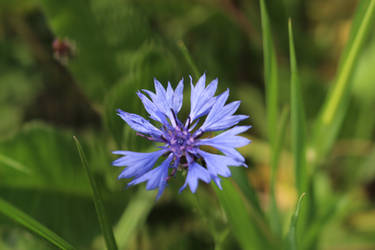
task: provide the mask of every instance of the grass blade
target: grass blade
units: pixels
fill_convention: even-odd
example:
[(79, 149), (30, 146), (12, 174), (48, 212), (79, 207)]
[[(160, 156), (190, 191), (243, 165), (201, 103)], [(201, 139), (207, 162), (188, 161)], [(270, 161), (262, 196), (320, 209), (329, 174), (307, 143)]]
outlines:
[(13, 169), (26, 174), (30, 174), (31, 172), (29, 168), (21, 163), (15, 160), (4, 155), (0, 154), (0, 163), (2, 163), (6, 166)]
[(78, 137), (73, 136), (83, 166), (88, 176), (90, 183), (91, 191), (92, 189), (93, 198), (98, 218), (99, 223), (102, 230), (105, 241), (108, 249), (111, 250), (116, 250), (117, 248), (111, 225), (108, 221), (105, 211), (104, 207), (103, 200), (100, 193), (94, 178), (91, 173), (89, 168), (88, 163), (80, 143), (77, 138)]
[(199, 79), (200, 75), (199, 71), (196, 65), (193, 61), (187, 48), (182, 40), (179, 40), (177, 43), (178, 47), (181, 51), (183, 55), (184, 56), (187, 63), (188, 63), (192, 70), (194, 75), (195, 79)]
[(254, 208), (250, 207), (250, 214), (246, 207), (244, 200), (241, 198), (240, 193), (235, 187), (229, 180), (222, 180), (222, 184), (223, 190), (215, 189), (218, 199), (226, 214), (234, 235), (238, 241), (242, 249), (272, 249), (270, 246), (271, 240), (269, 236), (269, 232), (262, 218), (256, 217), (257, 213), (254, 213)]
[(299, 249), (297, 243), (297, 223), (299, 216), (301, 205), (303, 199), (305, 195), (305, 193), (302, 193), (299, 198), (297, 202), (296, 208), (294, 214), (292, 215), (289, 232), (288, 235), (288, 248), (286, 249), (295, 250)]
[(149, 191), (144, 189), (140, 189), (137, 193), (131, 200), (129, 204), (124, 212), (115, 228), (115, 234), (119, 248), (120, 249), (127, 249), (126, 246), (128, 246), (129, 241), (134, 237), (135, 233), (140, 226), (144, 223), (155, 202), (155, 191)]
[(273, 146), (276, 139), (276, 131), (278, 107), (278, 83), (277, 68), (276, 55), (273, 43), (271, 32), (270, 24), (266, 7), (264, 0), (260, 0), (260, 4), (262, 27), (263, 44), (264, 58), (264, 75), (266, 91), (266, 101), (268, 129), (268, 134), (271, 144)]
[(363, 0), (360, 4), (356, 12), (356, 18), (354, 19), (351, 31), (351, 35), (340, 62), (340, 66), (336, 78), (335, 83), (327, 97), (316, 123), (314, 134), (313, 149), (315, 156), (314, 163), (319, 162), (322, 157), (329, 151), (338, 133), (348, 106), (352, 83), (350, 79), (358, 60), (357, 60), (362, 46), (368, 35), (375, 13), (375, 0)]
[(272, 159), (271, 160), (271, 166), (272, 170), (271, 173), (271, 177), (270, 184), (271, 182), (270, 193), (271, 198), (270, 203), (270, 218), (271, 224), (273, 228), (278, 235), (281, 235), (281, 222), (277, 205), (276, 198), (276, 187), (277, 173), (280, 155), (282, 150), (282, 147), (284, 142), (289, 114), (289, 107), (284, 107), (281, 114), (280, 121), (280, 125), (278, 131), (277, 137), (275, 143), (275, 147), (274, 151), (271, 155)]
[(256, 191), (249, 181), (249, 180), (245, 172), (246, 170), (243, 168), (232, 167), (231, 170), (233, 180), (234, 180), (242, 192), (246, 197), (250, 203), (251, 203), (255, 210), (260, 216), (264, 217), (264, 214), (259, 201)]
[[(277, 150), (275, 150), (276, 145), (278, 112), (278, 85), (277, 66), (276, 55), (272, 37), (270, 23), (266, 6), (264, 0), (260, 0), (260, 5), (262, 29), (264, 64), (264, 73), (266, 96), (267, 129), (268, 136), (271, 148), (271, 176), (277, 176), (278, 154)], [(275, 198), (275, 187), (271, 180), (270, 188), (271, 192), (270, 213), (270, 220), (273, 231), (277, 233), (281, 232), (281, 226), (277, 205)]]
[(341, 71), (343, 65), (348, 55), (353, 43), (355, 39), (358, 34), (359, 28), (364, 17), (367, 9), (368, 9), (369, 5), (372, 0), (360, 0), (358, 4), (356, 11), (355, 11), (351, 26), (351, 29), (347, 43), (341, 56), (340, 65), (339, 63), (338, 71)]
[(326, 207), (322, 209), (321, 215), (316, 218), (306, 231), (302, 240), (300, 248), (303, 249), (310, 249), (316, 242), (324, 232), (324, 228), (331, 222), (335, 219), (340, 212), (339, 211), (342, 207), (346, 207), (352, 199), (346, 194), (334, 200), (330, 201)]
[(43, 238), (59, 248), (63, 249), (67, 249), (71, 250), (75, 248), (55, 233), (22, 211), (12, 205), (6, 201), (0, 198), (0, 213), (1, 213), (15, 221)]
[(291, 119), (292, 141), (293, 156), (294, 160), (295, 177), (296, 187), (299, 194), (300, 194), (306, 191), (307, 178), (306, 175), (306, 146), (305, 135), (306, 131), (305, 124), (305, 117), (303, 108), (302, 95), (298, 72), (294, 44), (292, 27), (292, 23), (290, 18), (288, 23), (289, 37), (290, 58), (291, 76)]

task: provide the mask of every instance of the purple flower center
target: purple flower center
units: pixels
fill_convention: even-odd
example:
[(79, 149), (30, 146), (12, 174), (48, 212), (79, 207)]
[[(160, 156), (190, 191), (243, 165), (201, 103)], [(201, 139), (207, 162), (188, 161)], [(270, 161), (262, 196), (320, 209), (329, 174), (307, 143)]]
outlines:
[(177, 126), (174, 128), (166, 130), (164, 134), (166, 141), (167, 147), (175, 156), (179, 158), (182, 156), (186, 156), (186, 152), (192, 151), (195, 146), (195, 142), (194, 138), (185, 126)]

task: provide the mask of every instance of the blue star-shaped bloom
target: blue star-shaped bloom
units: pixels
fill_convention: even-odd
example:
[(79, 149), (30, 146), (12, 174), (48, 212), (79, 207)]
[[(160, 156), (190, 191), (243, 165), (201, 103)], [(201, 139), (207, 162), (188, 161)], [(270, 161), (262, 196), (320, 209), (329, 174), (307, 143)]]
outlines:
[[(127, 166), (118, 178), (134, 178), (127, 186), (135, 185), (147, 181), (146, 190), (159, 189), (157, 199), (160, 197), (171, 177), (174, 177), (179, 170), (187, 171), (186, 179), (184, 185), (180, 188), (180, 192), (188, 185), (192, 193), (196, 192), (199, 180), (209, 183), (212, 179), (221, 190), (220, 177), (230, 177), (231, 173), (228, 166), (246, 166), (244, 157), (235, 149), (251, 143), (248, 139), (237, 135), (248, 130), (252, 126), (234, 126), (249, 116), (243, 115), (234, 115), (240, 105), (240, 101), (236, 101), (226, 104), (229, 94), (229, 89), (218, 96), (214, 96), (217, 88), (218, 79), (214, 79), (206, 88), (206, 77), (204, 73), (194, 87), (191, 76), (191, 94), (190, 98), (191, 108), (188, 118), (183, 124), (178, 118), (178, 113), (182, 107), (183, 97), (183, 79), (179, 82), (175, 90), (168, 84), (166, 90), (158, 80), (154, 79), (155, 93), (148, 90), (137, 93), (151, 119), (157, 122), (157, 126), (137, 114), (132, 114), (118, 109), (118, 115), (133, 129), (140, 135), (152, 141), (158, 142), (163, 144), (158, 151), (147, 153), (124, 151), (114, 151), (113, 154), (124, 155), (113, 162), (113, 166)], [(224, 154), (215, 154), (203, 151), (200, 147), (204, 145), (214, 147)], [(205, 132), (227, 130), (212, 138), (204, 138)], [(166, 158), (157, 167), (153, 168), (159, 158), (165, 154)], [(207, 115), (204, 122), (196, 129), (200, 117)]]

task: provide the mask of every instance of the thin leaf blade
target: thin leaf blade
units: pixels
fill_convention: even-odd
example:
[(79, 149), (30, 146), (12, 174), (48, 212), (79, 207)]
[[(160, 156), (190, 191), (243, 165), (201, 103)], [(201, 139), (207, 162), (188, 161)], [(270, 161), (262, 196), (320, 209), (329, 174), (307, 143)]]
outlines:
[(115, 236), (120, 250), (121, 249), (126, 249), (129, 242), (134, 235), (137, 230), (145, 221), (155, 202), (155, 191), (151, 191), (140, 189), (134, 197), (129, 203), (123, 214), (120, 218), (115, 228)]
[(297, 224), (300, 212), (302, 201), (306, 194), (307, 193), (302, 193), (298, 199), (295, 211), (292, 216), (289, 230), (288, 237), (288, 249), (293, 250), (298, 250), (297, 235)]
[(266, 101), (268, 128), (268, 135), (272, 145), (273, 145), (276, 137), (276, 131), (278, 107), (278, 83), (277, 68), (276, 55), (272, 37), (270, 23), (266, 7), (264, 0), (260, 0), (261, 13), (262, 31), (263, 40), (264, 62), (264, 75), (266, 91)]
[(200, 76), (199, 71), (197, 66), (192, 59), (188, 50), (186, 46), (182, 40), (179, 40), (177, 43), (178, 47), (183, 55), (186, 61), (189, 65), (191, 68), (193, 72), (194, 77), (197, 79), (199, 79)]
[(362, 1), (356, 11), (356, 17), (353, 22), (350, 37), (340, 61), (340, 65), (335, 79), (335, 83), (327, 96), (326, 100), (322, 107), (320, 114), (316, 122), (314, 130), (314, 138), (312, 147), (314, 155), (313, 165), (319, 162), (324, 155), (330, 150), (336, 138), (346, 113), (349, 102), (352, 85), (351, 77), (356, 66), (362, 46), (367, 37), (375, 16), (375, 0), (370, 0), (368, 1)]
[(54, 245), (62, 249), (71, 250), (75, 249), (73, 246), (48, 228), (41, 224), (36, 220), (6, 201), (0, 198), (0, 213), (1, 213), (15, 221), (40, 236)]
[(241, 246), (241, 249), (270, 249), (271, 240), (269, 239), (268, 230), (265, 224), (261, 224), (262, 218), (257, 218), (255, 213), (249, 213), (242, 198), (241, 197), (239, 192), (232, 183), (228, 180), (222, 180), (222, 186), (223, 190), (215, 189), (218, 199), (227, 216), (229, 224), (230, 224), (233, 231), (235, 237), (238, 241)]
[(234, 180), (240, 189), (254, 208), (257, 213), (264, 218), (264, 214), (259, 201), (256, 191), (249, 181), (245, 172), (245, 169), (241, 168), (232, 168), (231, 171), (233, 180)]
[(104, 206), (103, 200), (100, 193), (95, 180), (89, 168), (87, 160), (80, 143), (77, 138), (78, 137), (73, 136), (83, 166), (88, 176), (90, 183), (91, 191), (92, 189), (93, 198), (100, 226), (102, 230), (105, 241), (108, 249), (111, 250), (117, 250), (117, 246), (111, 226), (107, 218)]
[[(275, 177), (277, 175), (278, 157), (279, 152), (276, 150), (278, 115), (278, 82), (276, 54), (271, 31), (271, 27), (266, 6), (264, 0), (260, 0), (260, 6), (262, 30), (264, 66), (264, 74), (266, 94), (266, 102), (267, 124), (268, 136), (271, 147), (271, 176)], [(275, 178), (270, 182), (271, 197), (270, 208), (271, 226), (274, 232), (279, 233), (281, 232), (281, 224), (275, 198), (275, 186), (273, 182)]]
[(279, 234), (281, 233), (281, 222), (276, 199), (276, 191), (277, 171), (279, 163), (279, 159), (282, 151), (282, 148), (285, 138), (289, 114), (289, 107), (287, 106), (282, 109), (280, 120), (280, 124), (275, 144), (275, 149), (271, 156), (271, 167), (273, 168), (271, 172), (271, 178), (270, 183), (271, 181), (270, 192), (271, 197), (270, 204), (270, 220), (274, 226), (274, 229), (278, 231), (275, 232)]
[(5, 155), (1, 154), (0, 155), (0, 163), (1, 163), (6, 166), (15, 170), (21, 172), (25, 174), (31, 174), (31, 170), (28, 167), (21, 163)]
[(292, 24), (290, 18), (288, 23), (289, 37), (290, 58), (291, 76), (291, 121), (292, 141), (293, 157), (294, 161), (295, 177), (296, 187), (299, 194), (300, 194), (306, 191), (307, 176), (306, 169), (306, 147), (305, 132), (306, 134), (305, 116), (303, 108), (302, 95), (298, 72), (297, 66), (297, 62), (295, 52), (293, 35)]

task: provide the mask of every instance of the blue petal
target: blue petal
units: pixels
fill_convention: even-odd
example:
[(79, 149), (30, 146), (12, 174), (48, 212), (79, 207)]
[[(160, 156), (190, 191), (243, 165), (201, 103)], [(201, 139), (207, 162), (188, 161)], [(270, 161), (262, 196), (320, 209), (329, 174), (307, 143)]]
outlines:
[(164, 116), (168, 117), (174, 127), (176, 123), (172, 110), (173, 110), (176, 116), (182, 106), (183, 98), (183, 80), (180, 81), (175, 91), (174, 91), (169, 82), (168, 81), (168, 85), (167, 90), (165, 90), (161, 83), (156, 79), (154, 79), (155, 90), (156, 94), (148, 90), (142, 90), (148, 94), (152, 101), (148, 100), (146, 96), (139, 96), (144, 104), (147, 111), (150, 115), (152, 119), (156, 120), (167, 126)]
[(202, 116), (207, 114), (212, 106), (213, 106), (216, 100), (216, 97), (214, 97), (215, 92), (216, 92), (218, 80), (216, 79), (214, 80), (213, 80), (201, 94), (201, 95), (199, 98), (199, 104), (197, 105), (198, 109), (197, 113), (194, 119), (196, 119)]
[(229, 135), (234, 136), (244, 132), (248, 130), (253, 127), (250, 125), (248, 126), (237, 126), (230, 129), (220, 134), (220, 136)]
[(241, 121), (250, 117), (246, 115), (233, 115), (235, 116), (230, 116), (224, 117), (221, 119), (219, 119), (215, 122), (209, 125), (204, 129), (200, 129), (202, 130), (207, 131), (215, 131), (224, 130), (237, 124)]
[(236, 135), (243, 132), (252, 127), (250, 126), (236, 126), (220, 134), (215, 137), (206, 139), (201, 139), (196, 142), (197, 145), (206, 145), (211, 146), (219, 150), (228, 156), (238, 161), (242, 162), (244, 166), (246, 166), (244, 163), (245, 159), (235, 148), (244, 146), (252, 142), (246, 138)]
[[(161, 84), (157, 79), (154, 79), (154, 84), (156, 92), (157, 93), (154, 93), (148, 90), (143, 89), (144, 92), (148, 94), (151, 99), (153, 104), (154, 104), (155, 109), (154, 110), (155, 113), (158, 112), (166, 116), (170, 119), (173, 118), (171, 111), (171, 108), (168, 102), (167, 97), (167, 93), (163, 86)], [(160, 120), (161, 116), (156, 114), (155, 116), (157, 116)], [(159, 121), (165, 125), (166, 125), (163, 121)]]
[(151, 91), (150, 91), (146, 89), (142, 89), (142, 91), (143, 91), (149, 95), (149, 96), (153, 101), (153, 103), (156, 98), (157, 98), (156, 94)]
[(164, 124), (165, 119), (165, 115), (162, 113), (160, 111), (157, 106), (142, 93), (138, 91), (137, 94), (138, 96), (141, 100), (146, 110), (150, 116), (150, 118), (154, 120)]
[(157, 137), (162, 135), (162, 132), (148, 121), (142, 117), (138, 115), (130, 113), (123, 111), (120, 109), (117, 110), (119, 116), (133, 129), (141, 133), (152, 135), (156, 136)]
[(213, 154), (200, 150), (199, 149), (198, 154), (202, 156), (206, 164), (207, 169), (211, 177), (220, 189), (221, 189), (220, 179), (218, 175), (225, 177), (230, 177), (231, 173), (228, 167), (229, 166), (242, 166), (244, 162), (235, 160), (233, 158), (226, 156), (221, 155)]
[(222, 190), (221, 181), (221, 179), (217, 176), (211, 176), (211, 177), (220, 190)]
[(124, 178), (138, 177), (142, 175), (151, 169), (154, 165), (160, 156), (166, 152), (166, 150), (160, 150), (155, 152), (147, 153), (143, 153), (128, 151), (114, 151), (113, 154), (120, 154), (125, 156), (113, 161), (112, 165), (117, 166), (127, 166), (118, 177), (119, 179)]
[(192, 121), (208, 113), (208, 112), (214, 103), (216, 98), (214, 96), (215, 92), (216, 92), (218, 80), (217, 79), (213, 80), (205, 89), (206, 74), (203, 74), (198, 81), (195, 87), (192, 82), (192, 78), (190, 76), (191, 84), (191, 110), (189, 116), (191, 120)]
[(197, 163), (196, 162), (192, 162), (189, 166), (188, 168), (188, 172), (184, 185), (180, 188), (179, 192), (181, 192), (188, 184), (192, 193), (195, 193), (198, 186), (198, 180), (200, 179), (205, 182), (208, 183), (212, 180), (211, 179), (209, 172), (203, 167)]
[(245, 159), (235, 148), (223, 146), (219, 144), (213, 144), (211, 145), (207, 143), (207, 144), (204, 145), (209, 145), (213, 147), (214, 147), (219, 150), (226, 155), (232, 158), (237, 161), (242, 162), (242, 164), (244, 167), (248, 167), (247, 166), (245, 163)]
[(169, 101), (168, 103), (167, 93), (166, 91), (160, 82), (156, 79), (154, 79), (154, 83), (156, 94), (154, 99), (153, 100), (154, 103), (159, 109), (161, 111), (168, 117), (171, 119), (173, 119), (171, 111), (172, 106), (171, 108)]
[(221, 145), (227, 147), (231, 147), (235, 148), (244, 146), (249, 144), (251, 141), (245, 137), (237, 136), (237, 134), (247, 131), (252, 126), (236, 126), (212, 138), (205, 139), (201, 139), (196, 142), (199, 145), (208, 145), (212, 146), (216, 144), (217, 145)]
[(190, 76), (191, 94), (191, 106), (194, 107), (197, 103), (198, 102), (200, 93), (204, 90), (205, 86), (206, 77), (205, 72), (199, 79), (195, 86), (193, 85), (192, 81), (192, 77)]
[(161, 163), (161, 165), (149, 171), (143, 175), (131, 181), (128, 185), (129, 186), (138, 184), (147, 181), (146, 188), (148, 190), (152, 190), (158, 188), (159, 188), (159, 190), (156, 199), (158, 200), (163, 192), (167, 184), (168, 170), (170, 164), (173, 157), (171, 153), (166, 160)]
[(224, 177), (230, 177), (231, 173), (228, 167), (229, 166), (241, 166), (242, 163), (233, 159), (233, 158), (222, 155), (214, 154), (199, 150), (198, 152), (203, 158), (205, 160), (208, 172), (213, 175), (220, 175)]
[(169, 81), (168, 84), (166, 93), (166, 97), (169, 104), (173, 103), (172, 102), (173, 97), (174, 93), (173, 88), (172, 89), (171, 85)]
[(183, 83), (183, 79), (181, 79), (176, 88), (174, 92), (174, 94), (172, 100), (172, 105), (171, 105), (176, 114), (179, 112), (182, 106), (183, 100), (183, 90), (184, 86)]
[(156, 93), (157, 96), (165, 97), (166, 95), (166, 91), (160, 82), (155, 78), (154, 79), (154, 86)]
[(205, 121), (199, 130), (204, 131), (213, 131), (222, 130), (230, 127), (235, 125), (242, 120), (248, 118), (248, 116), (242, 115), (233, 115), (239, 107), (240, 103), (238, 100), (229, 104), (225, 105), (225, 103), (229, 95), (229, 90), (227, 90), (218, 97), (215, 103), (212, 107)]

